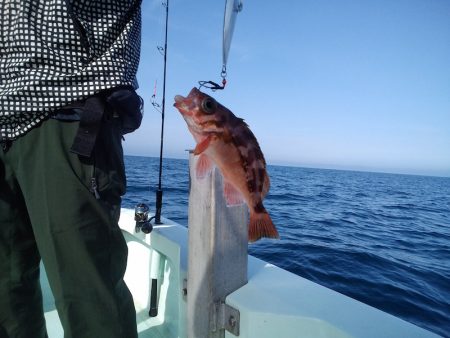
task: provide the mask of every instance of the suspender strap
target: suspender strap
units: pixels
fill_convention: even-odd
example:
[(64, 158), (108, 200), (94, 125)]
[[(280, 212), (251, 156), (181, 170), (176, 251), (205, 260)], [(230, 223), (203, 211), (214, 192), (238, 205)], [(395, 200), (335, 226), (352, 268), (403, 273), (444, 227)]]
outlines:
[(86, 100), (81, 114), (79, 128), (71, 148), (71, 152), (85, 157), (89, 157), (91, 156), (100, 127), (105, 108), (103, 98), (98, 95), (90, 97)]

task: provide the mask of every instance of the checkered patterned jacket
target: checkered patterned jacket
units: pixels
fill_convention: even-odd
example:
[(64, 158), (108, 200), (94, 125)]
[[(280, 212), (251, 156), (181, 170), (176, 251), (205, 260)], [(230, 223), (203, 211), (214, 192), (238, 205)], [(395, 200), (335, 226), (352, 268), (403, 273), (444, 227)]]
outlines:
[(137, 87), (136, 76), (140, 53), (140, 35), (141, 25), (140, 0), (9, 0), (0, 2), (0, 139), (15, 139), (37, 125), (55, 110), (72, 102), (85, 98), (102, 90), (123, 85)]

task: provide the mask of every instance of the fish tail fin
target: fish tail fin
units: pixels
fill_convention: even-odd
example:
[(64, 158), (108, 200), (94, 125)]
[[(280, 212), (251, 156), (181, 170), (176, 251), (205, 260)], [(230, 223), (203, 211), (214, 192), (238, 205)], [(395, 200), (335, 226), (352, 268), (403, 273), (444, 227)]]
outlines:
[(249, 233), (248, 231), (249, 242), (254, 242), (258, 240), (263, 237), (270, 238), (279, 238), (279, 234), (274, 225), (269, 214), (265, 210), (262, 212), (252, 212), (250, 215)]

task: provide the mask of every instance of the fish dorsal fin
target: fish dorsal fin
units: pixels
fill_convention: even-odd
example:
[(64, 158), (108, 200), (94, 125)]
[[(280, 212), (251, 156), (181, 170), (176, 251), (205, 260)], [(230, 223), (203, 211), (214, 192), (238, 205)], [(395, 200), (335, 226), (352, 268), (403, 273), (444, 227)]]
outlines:
[(210, 175), (214, 167), (214, 163), (213, 162), (208, 156), (204, 154), (200, 154), (196, 166), (196, 175), (197, 179), (201, 179), (205, 178)]
[(223, 186), (224, 192), (224, 196), (228, 207), (229, 206), (236, 206), (244, 204), (244, 199), (241, 193), (228, 181), (224, 179), (224, 188)]

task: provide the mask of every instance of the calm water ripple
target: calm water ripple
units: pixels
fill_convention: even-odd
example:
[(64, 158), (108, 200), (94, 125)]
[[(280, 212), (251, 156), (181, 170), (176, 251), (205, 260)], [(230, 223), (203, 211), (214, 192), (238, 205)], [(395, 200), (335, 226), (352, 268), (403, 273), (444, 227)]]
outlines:
[[(281, 241), (262, 240), (248, 247), (251, 254), (313, 281), (399, 317), (446, 337), (450, 337), (450, 178), (444, 178), (287, 167), (269, 166), (271, 189), (264, 203), (281, 234)], [(188, 160), (166, 159), (164, 163), (163, 174), (163, 216), (187, 226), (189, 180), (188, 175)], [(155, 192), (158, 181), (158, 159), (142, 157), (126, 156), (128, 191), (123, 200), (123, 207), (133, 208), (136, 203), (144, 201), (154, 209)]]

